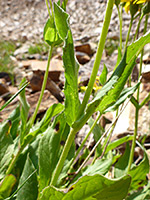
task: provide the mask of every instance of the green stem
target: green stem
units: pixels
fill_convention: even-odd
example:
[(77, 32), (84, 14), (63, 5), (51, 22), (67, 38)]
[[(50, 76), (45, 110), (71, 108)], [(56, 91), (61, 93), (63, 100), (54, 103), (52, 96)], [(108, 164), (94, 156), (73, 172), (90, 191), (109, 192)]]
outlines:
[(53, 47), (51, 46), (49, 51), (48, 62), (47, 63), (47, 67), (45, 73), (43, 82), (41, 91), (39, 99), (35, 110), (31, 119), (30, 126), (31, 128), (34, 123), (35, 119), (37, 115), (37, 113), (39, 109), (41, 103), (45, 88), (46, 88), (46, 86), (49, 70), (50, 62), (52, 54)]
[(122, 12), (123, 8), (121, 5), (121, 11), (119, 10), (119, 6), (117, 6), (118, 16), (119, 16), (120, 28), (120, 50), (122, 50)]
[(128, 31), (127, 35), (126, 40), (124, 51), (126, 50), (128, 43), (130, 35), (131, 29), (133, 22), (133, 17), (131, 17), (131, 18)]
[[(53, 17), (54, 19), (54, 15), (52, 2), (53, 1), (49, 0), (51, 11)], [(47, 1), (48, 0), (46, 0), (46, 1)]]
[(91, 94), (98, 71), (101, 60), (104, 47), (107, 35), (110, 22), (111, 18), (112, 10), (113, 10), (114, 0), (108, 0), (106, 11), (105, 18), (103, 24), (102, 32), (100, 38), (96, 55), (95, 61), (93, 67), (92, 73), (89, 82), (88, 87), (85, 93), (84, 98), (79, 111), (77, 119), (82, 115), (89, 100), (89, 98)]
[(134, 134), (132, 144), (131, 151), (130, 155), (129, 162), (127, 170), (127, 173), (129, 173), (129, 171), (130, 171), (134, 156), (134, 152), (136, 143), (136, 139), (138, 128), (138, 116), (139, 108), (136, 108), (135, 119), (135, 123)]
[[(104, 143), (103, 147), (103, 151), (100, 157), (101, 160), (104, 155), (108, 145), (112, 136), (113, 131), (116, 125), (117, 121), (116, 120), (112, 127)], [(116, 119), (118, 117), (119, 111), (119, 107), (116, 112)], [(123, 104), (122, 105), (123, 107)]]
[(51, 17), (50, 8), (49, 10), (48, 0), (45, 0), (48, 12), (49, 16), (50, 17)]
[[(136, 106), (135, 119), (135, 124), (134, 135), (132, 143), (131, 151), (130, 155), (129, 162), (127, 170), (127, 173), (129, 173), (129, 171), (130, 171), (134, 156), (134, 152), (136, 144), (136, 139), (138, 130), (138, 126), (139, 112), (140, 107), (139, 105), (137, 108)], [(144, 51), (143, 49), (141, 52), (140, 65), (139, 77), (140, 79), (142, 68), (142, 62)], [(146, 33), (148, 18), (148, 16), (146, 16), (144, 30), (144, 34)], [(137, 91), (137, 98), (138, 106), (139, 104), (139, 100), (140, 88), (140, 84)]]
[(90, 130), (82, 142), (75, 155), (70, 165), (71, 165), (70, 170), (69, 168), (69, 173), (73, 167), (72, 165), (77, 157), (81, 150), (85, 144), (88, 138), (92, 132), (97, 123), (101, 116), (100, 112), (97, 118), (90, 129)]
[[(133, 22), (133, 17), (131, 17), (130, 23), (127, 35), (126, 40), (124, 51), (125, 53), (126, 48), (127, 48), (130, 35), (131, 29)], [(131, 74), (129, 77), (129, 81), (128, 86), (131, 87)]]
[(139, 108), (142, 108), (150, 99), (150, 92), (148, 95), (142, 102), (139, 106)]
[(142, 18), (143, 20), (143, 15), (141, 15), (140, 20), (139, 18), (138, 24), (135, 35), (134, 36), (134, 40), (132, 41), (135, 41), (137, 39), (138, 35), (141, 22)]

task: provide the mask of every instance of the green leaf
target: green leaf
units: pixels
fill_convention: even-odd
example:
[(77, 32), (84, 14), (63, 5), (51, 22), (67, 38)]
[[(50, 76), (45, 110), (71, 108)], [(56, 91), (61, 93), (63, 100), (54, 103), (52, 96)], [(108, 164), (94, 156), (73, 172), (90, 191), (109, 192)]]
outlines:
[(134, 93), (137, 89), (139, 87), (140, 83), (138, 83), (132, 87), (130, 87), (123, 89), (123, 90), (120, 95), (117, 101), (111, 106), (107, 109), (105, 110), (105, 114), (107, 112), (111, 112), (116, 110), (127, 98), (134, 94)]
[(108, 71), (106, 66), (105, 63), (101, 74), (99, 78), (100, 84), (103, 85), (104, 85), (107, 79), (107, 77)]
[(128, 46), (127, 51), (127, 55), (126, 62), (128, 63), (132, 61), (130, 60), (133, 60), (135, 56), (136, 58), (146, 44), (150, 43), (150, 31), (147, 32), (147, 33), (134, 42), (130, 45)]
[(35, 130), (31, 132), (27, 135), (24, 138), (24, 140), (22, 146), (27, 146), (25, 145), (32, 141), (32, 139), (36, 137), (39, 134), (43, 133), (47, 128), (51, 121), (52, 117), (53, 117), (63, 111), (64, 107), (63, 105), (59, 103), (60, 104), (53, 104), (46, 112), (44, 116), (40, 122), (35, 128)]
[(71, 187), (69, 192), (64, 196), (63, 200), (87, 200), (120, 200), (124, 199), (127, 195), (130, 184), (131, 179), (128, 175), (123, 177), (119, 179), (112, 180), (105, 177), (101, 175), (95, 175), (93, 176), (85, 176), (80, 179)]
[(58, 4), (54, 3), (54, 15), (56, 28), (60, 37), (61, 37), (61, 39), (65, 40), (67, 37), (68, 32), (69, 28), (68, 22), (69, 16)]
[[(35, 170), (35, 169), (28, 155), (27, 158), (27, 159), (21, 176), (19, 182), (19, 183), (18, 187), (19, 189), (21, 185), (22, 186), (21, 189), (20, 188), (18, 192), (17, 195), (17, 200), (37, 200), (38, 192), (38, 188), (37, 175), (34, 173), (28, 180), (28, 178)], [(25, 181), (25, 184), (23, 186), (22, 185)], [(27, 178), (27, 182), (26, 180)]]
[(127, 198), (126, 200), (146, 200), (150, 199), (150, 181), (149, 181), (146, 187), (145, 187), (141, 190), (137, 191), (133, 193), (128, 197)]
[(43, 137), (41, 139), (39, 146), (39, 167), (40, 181), (39, 190), (42, 191), (42, 189), (49, 185), (50, 179), (51, 181), (52, 174), (56, 166), (58, 160), (58, 156), (60, 149), (60, 134), (57, 134), (54, 129), (53, 130), (50, 126), (45, 132)]
[(62, 200), (65, 195), (64, 193), (59, 191), (55, 188), (51, 186), (47, 186), (49, 187), (44, 188), (40, 195), (40, 196), (39, 200)]
[(147, 182), (147, 175), (149, 172), (150, 167), (149, 164), (149, 160), (147, 155), (145, 152), (144, 157), (145, 158), (141, 161), (139, 165), (132, 167), (130, 171), (129, 170), (129, 174), (132, 178), (131, 187), (130, 189), (134, 189), (135, 190), (139, 188), (140, 187), (144, 186)]
[(111, 143), (110, 142), (107, 148), (105, 153), (107, 154), (109, 151), (114, 149), (120, 145), (126, 142), (133, 140), (133, 136), (128, 135), (124, 137), (114, 141)]
[(9, 121), (7, 121), (1, 124), (0, 125), (0, 179), (2, 179), (5, 175), (5, 173), (6, 171), (10, 161), (11, 161), (13, 153), (14, 147), (13, 141), (11, 136), (10, 133), (10, 125)]
[[(147, 178), (146, 177), (149, 172), (149, 161), (146, 153), (144, 154), (144, 158), (140, 163), (140, 164), (136, 166), (137, 165), (132, 166), (132, 167), (128, 174), (130, 175), (132, 179), (130, 189), (134, 189), (135, 190), (142, 186), (146, 184), (147, 180)], [(119, 160), (116, 164), (115, 167), (115, 177), (123, 176), (121, 175), (127, 172), (128, 162), (130, 154), (130, 149), (128, 145), (124, 154)]]
[(39, 164), (40, 182), (40, 187), (39, 185), (40, 191), (47, 186), (48, 186), (50, 181), (52, 177), (53, 172), (56, 166), (59, 159), (62, 148), (62, 144), (61, 146), (62, 140), (62, 136), (64, 132), (66, 124), (65, 118), (63, 113), (62, 112), (55, 120), (53, 126), (53, 128), (49, 127), (45, 132), (43, 137), (41, 139), (39, 146)]
[(109, 155), (105, 158), (97, 160), (96, 161), (93, 165), (88, 165), (84, 170), (83, 168), (82, 174), (83, 176), (88, 175), (93, 175), (98, 174), (105, 175), (109, 170), (112, 164), (112, 154), (110, 153), (111, 154), (107, 154)]
[(120, 157), (118, 161), (115, 165), (114, 173), (114, 177), (116, 178), (120, 177), (124, 175), (127, 169), (129, 159), (130, 153), (130, 148), (129, 143), (127, 143), (125, 151), (123, 155), (123, 156)]
[(56, 27), (54, 21), (54, 20), (52, 17), (48, 19), (45, 25), (44, 30), (44, 36), (43, 36), (46, 43), (51, 46), (56, 46), (61, 44), (62, 42), (62, 41), (57, 32)]
[(65, 110), (66, 120), (70, 127), (75, 120), (78, 113), (79, 106), (80, 104), (78, 94), (78, 73), (79, 65), (76, 60), (75, 57), (74, 52), (74, 48), (72, 36), (71, 31), (68, 31), (68, 36), (66, 40), (65, 41), (65, 46), (63, 49), (63, 60), (65, 71), (65, 87), (64, 91), (65, 95)]
[(16, 182), (16, 179), (12, 174), (10, 175), (5, 176), (5, 177), (0, 183), (0, 200), (2, 200), (8, 197), (9, 197), (9, 196), (11, 193), (13, 187)]

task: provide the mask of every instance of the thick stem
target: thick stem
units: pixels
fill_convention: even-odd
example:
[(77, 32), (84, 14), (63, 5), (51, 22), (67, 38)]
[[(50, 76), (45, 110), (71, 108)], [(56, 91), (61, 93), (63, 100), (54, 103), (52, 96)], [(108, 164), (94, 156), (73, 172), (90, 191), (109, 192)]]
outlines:
[(43, 82), (41, 91), (39, 99), (35, 110), (31, 119), (30, 126), (31, 128), (34, 123), (35, 119), (37, 115), (37, 113), (39, 109), (41, 103), (45, 88), (46, 88), (46, 86), (49, 70), (50, 62), (52, 54), (53, 47), (51, 46), (49, 51), (48, 62), (47, 63), (47, 67), (45, 73)]
[(108, 0), (106, 11), (105, 18), (103, 24), (102, 32), (100, 38), (97, 51), (95, 60), (92, 72), (88, 86), (88, 87), (85, 93), (83, 101), (81, 105), (77, 119), (82, 115), (89, 100), (89, 98), (91, 94), (98, 71), (101, 60), (104, 47), (107, 35), (110, 22), (111, 18), (111, 16), (113, 8), (114, 0)]

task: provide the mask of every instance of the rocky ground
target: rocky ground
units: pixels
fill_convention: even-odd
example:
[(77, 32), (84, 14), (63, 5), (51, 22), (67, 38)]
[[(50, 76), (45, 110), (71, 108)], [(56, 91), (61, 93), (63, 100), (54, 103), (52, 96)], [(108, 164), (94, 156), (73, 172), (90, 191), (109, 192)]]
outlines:
[[(22, 60), (22, 54), (27, 53), (29, 46), (35, 43), (41, 42), (43, 38), (43, 28), (48, 16), (48, 14), (44, 0), (8, 0), (6, 1), (0, 0), (0, 38), (15, 41), (18, 47), (14, 54), (14, 58), (20, 67), (21, 72), (16, 69), (17, 75), (21, 73), (21, 76), (30, 76), (35, 71), (36, 80), (41, 80), (43, 76), (42, 72), (45, 70), (41, 67), (43, 63), (38, 64), (39, 68), (36, 63), (39, 57), (37, 55), (33, 56), (29, 63), (24, 63)], [(106, 4), (107, 0), (69, 0), (67, 10), (70, 15), (70, 24), (75, 42), (76, 54), (80, 60), (81, 66), (79, 74), (82, 78), (88, 79), (90, 75), (92, 65), (94, 60), (96, 45), (98, 42), (102, 26)], [(134, 126), (133, 115), (128, 115), (133, 112), (134, 114), (133, 107), (128, 109), (121, 120), (123, 122), (118, 124), (116, 132), (133, 132)], [(119, 23), (116, 6), (114, 9), (107, 39), (108, 43), (110, 39), (115, 42), (119, 40)], [(141, 113), (141, 115), (139, 127), (142, 134), (150, 133), (150, 129), (148, 115), (150, 119), (150, 113), (147, 105)], [(115, 65), (117, 57), (117, 53), (115, 50), (110, 58), (106, 49), (105, 49), (100, 67), (101, 72), (104, 62), (111, 72)], [(123, 41), (125, 40), (129, 25), (130, 20), (130, 16), (123, 11)], [(56, 64), (61, 65), (59, 70), (55, 70), (63, 73), (62, 64), (60, 59), (56, 60), (62, 52), (58, 49), (54, 58), (54, 65), (56, 69)], [(49, 93), (45, 91), (45, 99), (49, 98), (49, 102), (46, 106), (43, 102), (41, 111), (53, 102), (57, 102), (59, 98), (50, 97)], [(149, 83), (147, 81), (145, 86), (143, 83), (141, 91), (142, 93), (142, 98), (144, 98), (150, 90)], [(37, 101), (38, 93), (31, 95), (29, 91), (28, 100), (34, 105)], [(90, 46), (90, 50), (86, 53), (78, 49), (78, 46), (86, 45)], [(138, 20), (136, 20), (131, 31), (131, 37), (134, 35)], [(33, 82), (32, 92), (38, 91), (39, 89), (34, 89), (34, 80)], [(125, 120), (127, 124), (123, 130), (122, 128)], [(146, 46), (147, 51), (148, 53), (150, 49), (149, 45)], [(86, 127), (81, 131), (87, 133)], [(142, 31), (144, 26), (142, 21), (142, 25), (140, 31)], [(148, 30), (150, 27), (150, 19), (149, 17)], [(49, 90), (51, 93), (51, 83), (50, 81)], [(112, 120), (112, 115), (107, 117)], [(18, 82), (20, 80), (18, 75), (17, 80)], [(146, 60), (149, 58), (149, 52), (148, 54)], [(47, 56), (43, 58), (47, 60)], [(54, 87), (58, 89), (56, 85)], [(15, 107), (15, 104), (11, 106)], [(33, 99), (35, 100), (33, 104)], [(24, 58), (28, 58), (28, 56)]]

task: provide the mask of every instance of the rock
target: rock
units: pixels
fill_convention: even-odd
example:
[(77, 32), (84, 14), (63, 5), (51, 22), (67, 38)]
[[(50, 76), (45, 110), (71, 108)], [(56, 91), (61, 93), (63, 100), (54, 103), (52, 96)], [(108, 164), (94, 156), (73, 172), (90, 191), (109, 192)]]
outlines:
[(78, 52), (82, 52), (87, 54), (88, 56), (92, 56), (93, 52), (91, 48), (90, 44), (86, 43), (88, 44), (83, 44), (75, 46), (75, 50)]
[(86, 54), (82, 52), (76, 52), (76, 57), (79, 63), (81, 64), (85, 64), (90, 61), (90, 57)]
[[(59, 81), (59, 77), (61, 72), (64, 72), (63, 64), (62, 60), (58, 59), (57, 60), (54, 56), (51, 60), (49, 70), (49, 77), (54, 81)], [(26, 61), (22, 61), (21, 64), (24, 68), (31, 68), (32, 72), (40, 70), (41, 71), (45, 72), (47, 65), (47, 61), (32, 60), (28, 60)]]
[(149, 83), (150, 83), (150, 64), (146, 64), (148, 65), (144, 65), (142, 69), (142, 82)]
[(7, 86), (6, 86), (2, 83), (0, 81), (0, 95), (9, 94), (10, 94), (9, 90), (8, 90)]
[[(42, 71), (38, 70), (36, 72), (35, 70), (31, 79), (28, 79), (33, 92), (37, 91), (41, 91), (41, 89), (44, 77), (44, 73)], [(63, 97), (61, 93), (61, 89), (55, 84), (55, 82), (48, 77), (46, 87), (46, 89), (50, 91), (52, 95), (53, 94), (56, 98), (56, 100), (57, 98), (59, 102), (62, 102), (63, 101)]]
[(14, 55), (15, 56), (19, 55), (22, 54), (20, 55), (27, 53), (29, 48), (29, 45), (23, 45), (23, 46), (15, 50)]

